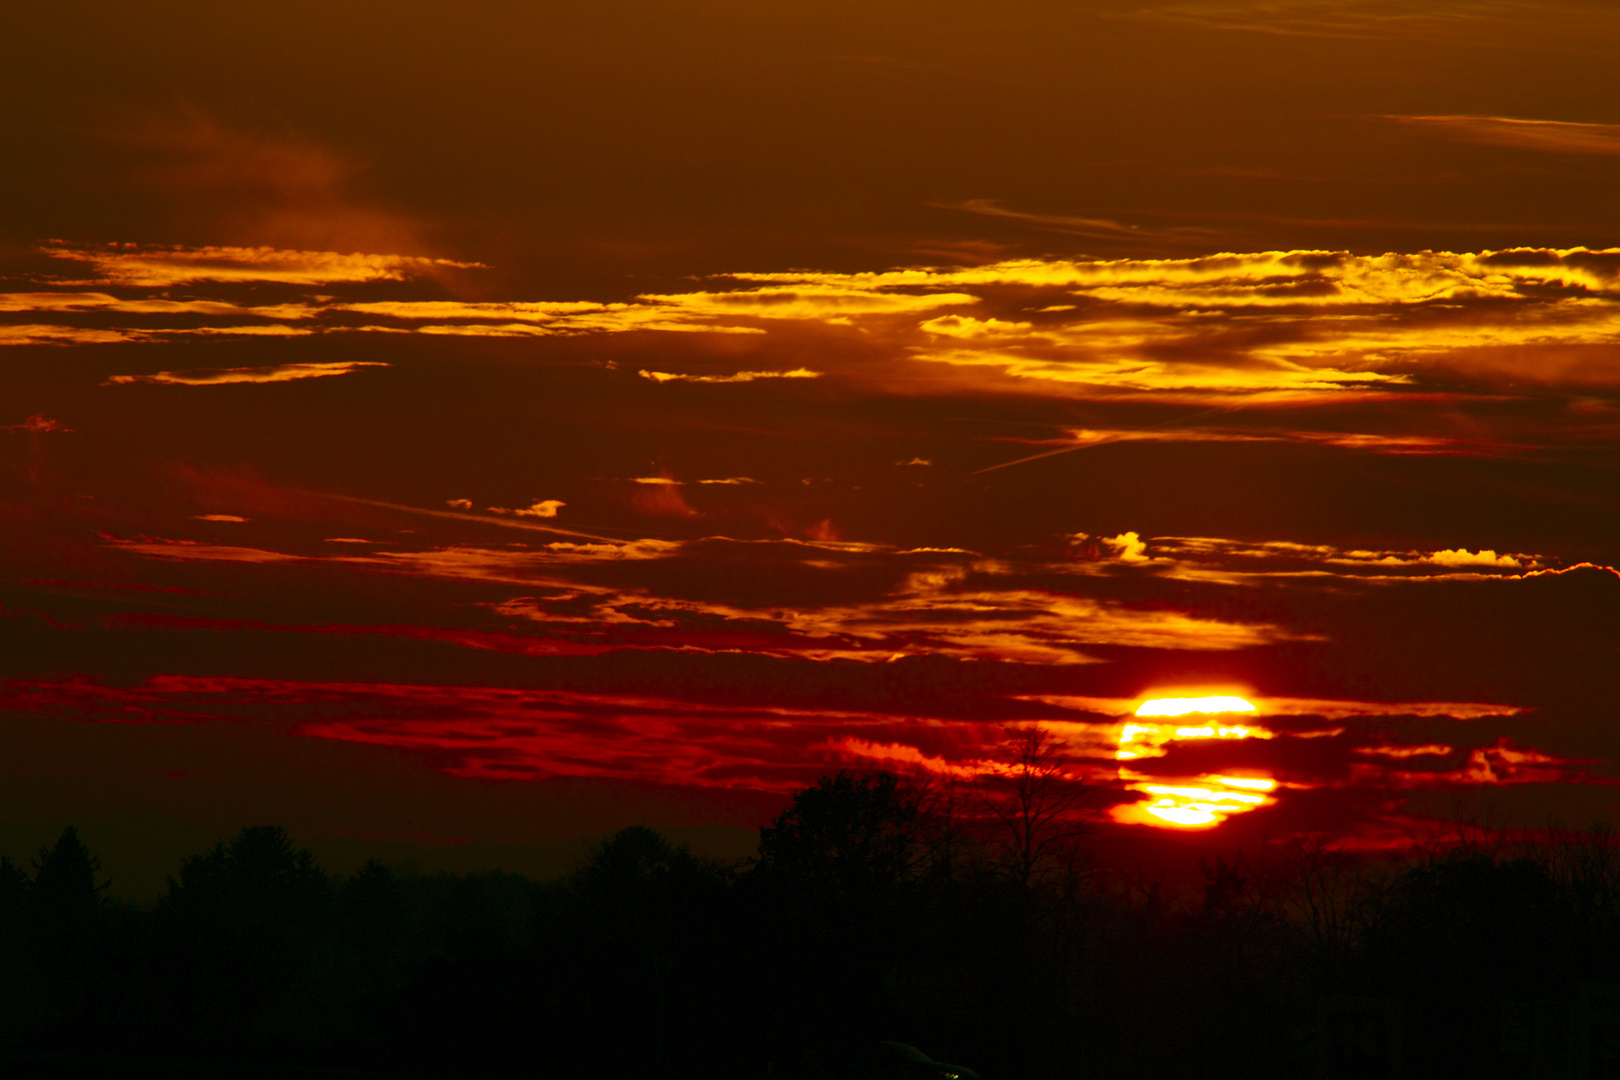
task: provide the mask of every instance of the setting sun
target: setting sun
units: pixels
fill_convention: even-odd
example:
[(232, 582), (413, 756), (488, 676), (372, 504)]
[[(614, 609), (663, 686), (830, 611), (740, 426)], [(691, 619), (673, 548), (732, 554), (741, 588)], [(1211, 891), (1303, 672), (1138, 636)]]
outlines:
[[(1278, 786), (1272, 778), (1249, 776), (1205, 776), (1169, 778), (1152, 776), (1121, 766), (1119, 776), (1127, 787), (1152, 797), (1147, 801), (1116, 807), (1114, 815), (1118, 821), (1162, 827), (1203, 828), (1216, 825), (1231, 815), (1255, 809), (1272, 801), (1266, 794)], [(1186, 740), (1271, 738), (1273, 733), (1257, 726), (1226, 726), (1215, 723), (1193, 726), (1174, 726), (1166, 724), (1127, 723), (1122, 726), (1116, 758), (1122, 762), (1164, 757), (1169, 743)], [(1144, 701), (1133, 714), (1138, 717), (1179, 717), (1191, 715), (1255, 714), (1258, 708), (1244, 698), (1232, 696), (1207, 696), (1192, 698), (1154, 698)]]
[(1152, 716), (1175, 717), (1193, 714), (1253, 713), (1257, 711), (1255, 705), (1243, 698), (1232, 696), (1208, 696), (1195, 698), (1157, 698), (1144, 701), (1134, 714), (1140, 717)]

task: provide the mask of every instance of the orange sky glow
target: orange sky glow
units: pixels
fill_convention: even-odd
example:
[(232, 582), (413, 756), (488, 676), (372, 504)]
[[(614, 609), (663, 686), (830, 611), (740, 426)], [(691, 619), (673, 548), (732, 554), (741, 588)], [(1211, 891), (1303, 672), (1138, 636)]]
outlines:
[(29, 845), (66, 823), (155, 852), (272, 819), (332, 845), (531, 852), (641, 821), (731, 843), (828, 770), (890, 768), (935, 781), (1004, 769), (1008, 731), (1039, 724), (1093, 791), (1088, 814), (1110, 837), (1230, 848), (1302, 833), (1373, 847), (1455, 819), (1616, 821), (1620, 747), (1612, 684), (1620, 634), (1620, 98), (1612, 74), (1620, 13), (1573, 0), (1494, 4), (1207, 0), (885, 4), (638, 0), (616, 6), (398, 3), (249, 3), (201, 19), (184, 4), (86, 21), (38, 4), (12, 20), (0, 202), (0, 751), (15, 782), (0, 791), (0, 842)]

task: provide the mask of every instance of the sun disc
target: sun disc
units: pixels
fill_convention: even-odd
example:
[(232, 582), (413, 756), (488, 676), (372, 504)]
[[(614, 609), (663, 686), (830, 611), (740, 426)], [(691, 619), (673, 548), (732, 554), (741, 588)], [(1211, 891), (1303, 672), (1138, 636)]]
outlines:
[[(1148, 801), (1118, 808), (1115, 817), (1121, 821), (1177, 828), (1203, 828), (1218, 824), (1231, 815), (1251, 811), (1272, 802), (1276, 781), (1266, 777), (1205, 775), (1155, 783), (1150, 776), (1121, 765), (1120, 776), (1130, 788), (1149, 796)], [(1122, 726), (1116, 758), (1122, 762), (1164, 756), (1167, 744), (1179, 740), (1270, 738), (1273, 734), (1262, 727), (1222, 726), (1211, 722), (1179, 727), (1168, 724), (1126, 723)], [(1258, 713), (1255, 704), (1234, 695), (1178, 698), (1155, 698), (1144, 701), (1135, 712), (1136, 717), (1176, 717)]]
[(1182, 716), (1192, 714), (1207, 715), (1231, 713), (1254, 713), (1258, 710), (1254, 704), (1240, 697), (1230, 696), (1210, 696), (1194, 698), (1157, 698), (1144, 701), (1136, 711), (1135, 716)]

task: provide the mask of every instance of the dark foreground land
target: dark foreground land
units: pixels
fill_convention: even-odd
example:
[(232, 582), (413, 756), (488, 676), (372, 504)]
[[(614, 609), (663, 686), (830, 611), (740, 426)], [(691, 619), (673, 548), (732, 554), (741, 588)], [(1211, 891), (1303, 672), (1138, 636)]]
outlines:
[(739, 867), (697, 859), (644, 827), (620, 831), (564, 881), (538, 882), (513, 874), (407, 876), (374, 862), (349, 878), (330, 878), (277, 827), (255, 827), (185, 861), (157, 905), (138, 909), (98, 886), (95, 860), (70, 828), (26, 865), (0, 863), (0, 1072), (21, 1077), (192, 1077), (439, 1076), (793, 1078), (947, 1075), (869, 1055), (879, 1040), (897, 1040), (994, 1078), (1349, 1077), (1607, 1077), (1620, 1069), (1620, 842), (1606, 833), (1553, 830), (1508, 841), (1461, 834), (1388, 859), (1353, 858), (1304, 841), (1204, 867), (1202, 888), (1181, 891), (1097, 869), (1061, 791), (1009, 788), (1002, 802), (842, 773), (804, 791), (761, 837), (758, 858)]

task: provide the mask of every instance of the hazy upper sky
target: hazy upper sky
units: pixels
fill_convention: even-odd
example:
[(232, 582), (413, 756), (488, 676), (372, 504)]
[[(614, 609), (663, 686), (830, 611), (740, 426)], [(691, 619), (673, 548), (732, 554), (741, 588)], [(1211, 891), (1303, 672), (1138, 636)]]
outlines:
[[(166, 851), (254, 820), (278, 820), (339, 850), (526, 852), (639, 820), (696, 831), (756, 824), (792, 789), (833, 768), (900, 767), (967, 777), (993, 768), (1007, 724), (1045, 723), (1098, 790), (1097, 811), (1127, 835), (1170, 826), (1142, 810), (1154, 802), (1225, 822), (1185, 835), (1228, 844), (1304, 828), (1381, 844), (1458, 814), (1523, 825), (1613, 817), (1620, 737), (1614, 701), (1620, 629), (1620, 208), (1620, 11), (1605, 3), (1216, 2), (924, 3), (282, 3), (60, 3), (10, 11), (0, 90), (0, 650), (4, 843), (14, 848), (75, 819), (106, 847)], [(1142, 700), (1221, 693), (1254, 702), (1243, 733), (1144, 727), (1128, 760), (1119, 739)]]

